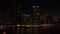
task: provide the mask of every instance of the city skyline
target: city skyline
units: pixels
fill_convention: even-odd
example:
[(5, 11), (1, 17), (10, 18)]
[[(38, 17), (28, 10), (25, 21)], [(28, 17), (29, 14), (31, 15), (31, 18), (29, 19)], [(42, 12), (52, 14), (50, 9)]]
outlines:
[[(35, 2), (32, 2), (32, 0), (24, 0), (26, 1), (23, 0), (24, 2), (23, 1), (24, 5), (23, 3), (25, 10), (26, 8), (26, 13), (30, 14), (29, 13), (30, 11), (28, 10), (31, 10), (32, 5), (37, 5), (41, 6), (40, 7), (41, 12), (48, 12), (49, 16), (53, 17), (54, 20), (58, 19), (56, 18), (59, 17), (60, 11), (59, 13), (59, 8), (56, 6), (56, 0), (55, 1), (53, 0), (48, 0), (50, 1), (46, 0), (41, 0), (43, 1), (39, 0), (35, 0)], [(57, 7), (58, 9), (55, 8)], [(34, 3), (35, 3), (36, 4), (34, 4)]]
[[(1, 7), (0, 10), (0, 34), (55, 34), (60, 33), (60, 26), (59, 28), (60, 24), (60, 19), (59, 15), (60, 17), (60, 13), (59, 11), (58, 13), (59, 9), (56, 4), (56, 0), (6, 0), (2, 1), (2, 2), (0, 6)], [(58, 19), (58, 17), (59, 17), (59, 18)], [(57, 20), (57, 21), (56, 22), (56, 20)]]

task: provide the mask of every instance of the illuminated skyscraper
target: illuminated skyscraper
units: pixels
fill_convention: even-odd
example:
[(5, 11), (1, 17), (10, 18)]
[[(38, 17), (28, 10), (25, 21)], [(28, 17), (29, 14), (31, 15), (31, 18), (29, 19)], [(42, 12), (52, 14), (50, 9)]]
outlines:
[(16, 14), (14, 19), (12, 20), (14, 21), (18, 24), (17, 22), (21, 23), (20, 22), (20, 20), (21, 16), (20, 18), (23, 7), (22, 9), (22, 0), (16, 0), (17, 4), (16, 2)]
[(39, 6), (33, 6), (33, 22), (36, 23), (40, 21), (40, 13)]
[(15, 28), (15, 34), (20, 34), (20, 30), (19, 26), (17, 26), (19, 24), (21, 24), (21, 17), (24, 18), (23, 16), (24, 16), (26, 15), (21, 16), (21, 13), (23, 11), (22, 8), (23, 10), (22, 3), (23, 0), (17, 0), (16, 6), (17, 4), (16, 10), (17, 8), (15, 20), (16, 20), (16, 26), (18, 27)]

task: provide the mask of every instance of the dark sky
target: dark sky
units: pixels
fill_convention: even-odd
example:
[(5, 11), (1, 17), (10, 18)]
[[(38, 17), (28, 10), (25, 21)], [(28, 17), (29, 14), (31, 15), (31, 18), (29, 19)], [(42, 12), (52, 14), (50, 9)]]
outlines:
[(23, 5), (24, 3), (24, 7), (28, 13), (30, 9), (31, 10), (32, 5), (39, 5), (41, 10), (41, 12), (46, 12), (47, 11), (49, 15), (53, 17), (55, 20), (59, 15), (60, 17), (60, 13), (59, 10), (60, 12), (59, 7), (58, 5), (60, 4), (57, 5), (57, 4), (56, 0), (35, 0), (35, 2), (34, 2), (31, 0), (24, 0)]
[(0, 11), (1, 9), (0, 13), (2, 10), (6, 13), (11, 12), (12, 2), (11, 0), (0, 0)]

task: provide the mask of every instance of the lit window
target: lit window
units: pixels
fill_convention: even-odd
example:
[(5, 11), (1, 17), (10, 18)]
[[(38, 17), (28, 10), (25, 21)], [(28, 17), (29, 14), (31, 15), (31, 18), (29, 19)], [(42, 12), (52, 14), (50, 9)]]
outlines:
[(39, 15), (39, 13), (36, 14)]
[(31, 6), (34, 8), (35, 8), (35, 6)]
[(40, 6), (32, 6), (33, 8), (38, 7)]
[(22, 26), (18, 24), (17, 26)]

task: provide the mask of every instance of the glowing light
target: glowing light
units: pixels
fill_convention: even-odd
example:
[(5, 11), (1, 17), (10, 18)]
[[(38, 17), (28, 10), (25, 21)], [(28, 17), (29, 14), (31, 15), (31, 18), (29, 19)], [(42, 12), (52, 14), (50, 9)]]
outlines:
[(1, 29), (3, 29), (3, 25), (1, 25)]
[(32, 6), (33, 8), (38, 7), (40, 6)]
[(6, 32), (3, 32), (3, 34), (6, 34)]
[(39, 13), (36, 14), (39, 15)]
[(18, 24), (17, 26), (22, 26)]
[(25, 25), (28, 27), (30, 27), (30, 25)]
[(34, 8), (35, 8), (35, 6), (31, 6)]
[(39, 26), (54, 26), (51, 24), (42, 24)]

